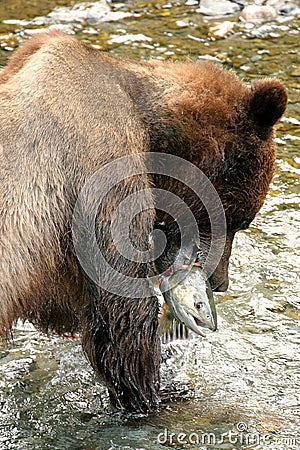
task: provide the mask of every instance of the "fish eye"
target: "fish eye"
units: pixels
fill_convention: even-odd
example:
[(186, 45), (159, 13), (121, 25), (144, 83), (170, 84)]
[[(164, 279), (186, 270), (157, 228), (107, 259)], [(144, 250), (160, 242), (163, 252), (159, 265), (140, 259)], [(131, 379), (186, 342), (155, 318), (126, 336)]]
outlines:
[(203, 302), (199, 301), (196, 301), (195, 304), (195, 308), (197, 309), (201, 309), (203, 306)]

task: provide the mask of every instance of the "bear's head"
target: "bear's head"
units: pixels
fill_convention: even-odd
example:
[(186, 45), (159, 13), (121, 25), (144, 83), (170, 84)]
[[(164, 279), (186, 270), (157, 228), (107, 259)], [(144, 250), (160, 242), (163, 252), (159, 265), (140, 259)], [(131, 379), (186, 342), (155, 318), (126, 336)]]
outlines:
[[(276, 151), (273, 126), (280, 118), (284, 112), (287, 104), (287, 92), (282, 83), (275, 79), (264, 79), (255, 81), (250, 87), (243, 83), (232, 73), (210, 63), (195, 64), (188, 72), (181, 63), (177, 69), (177, 81), (181, 88), (168, 103), (171, 113), (165, 118), (159, 130), (155, 128), (156, 137), (154, 151), (161, 146), (161, 151), (179, 156), (193, 163), (210, 179), (222, 202), (226, 217), (226, 241), (223, 254), (209, 280), (213, 291), (225, 291), (228, 286), (228, 267), (232, 244), (235, 233), (248, 227), (261, 207), (266, 197), (273, 174)], [(207, 256), (211, 241), (211, 225), (206, 209), (194, 193), (178, 182), (169, 180), (167, 187), (165, 178), (157, 177), (156, 182), (157, 186), (181, 195), (192, 211), (197, 221), (200, 235), (199, 255), (198, 259), (202, 264)], [(165, 252), (156, 263), (157, 269), (161, 272), (173, 263), (181, 245), (179, 228), (176, 220), (161, 211), (157, 211), (157, 226), (166, 233), (168, 240)]]
[(269, 79), (256, 81), (248, 91), (244, 101), (244, 105), (237, 117), (233, 131), (234, 138), (225, 144), (224, 151), (224, 164), (214, 182), (225, 209), (227, 225), (227, 236), (224, 254), (210, 280), (213, 289), (217, 291), (225, 291), (228, 286), (228, 263), (234, 236), (237, 231), (247, 229), (262, 206), (265, 199), (273, 176), (276, 151), (274, 140), (273, 126), (280, 118), (285, 110), (287, 102), (287, 95), (286, 90), (278, 80)]

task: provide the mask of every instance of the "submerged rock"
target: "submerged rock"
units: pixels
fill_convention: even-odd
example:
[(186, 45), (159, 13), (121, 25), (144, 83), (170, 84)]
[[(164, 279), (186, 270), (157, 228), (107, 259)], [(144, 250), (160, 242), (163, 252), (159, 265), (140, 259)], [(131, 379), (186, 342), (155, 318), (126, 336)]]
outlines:
[(221, 39), (225, 37), (231, 33), (233, 31), (234, 27), (234, 23), (229, 21), (225, 21), (209, 27), (208, 34), (209, 37), (215, 39)]
[(110, 44), (124, 44), (132, 42), (151, 42), (152, 40), (152, 38), (142, 34), (126, 34), (122, 36), (115, 36), (111, 38), (108, 42)]

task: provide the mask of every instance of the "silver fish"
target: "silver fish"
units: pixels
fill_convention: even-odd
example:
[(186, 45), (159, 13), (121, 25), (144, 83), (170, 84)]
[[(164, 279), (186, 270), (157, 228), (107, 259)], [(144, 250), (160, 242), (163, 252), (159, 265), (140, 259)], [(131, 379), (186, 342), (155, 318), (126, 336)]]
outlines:
[(184, 330), (174, 330), (174, 324), (171, 319), (176, 319), (198, 335), (205, 336), (203, 328), (207, 328), (213, 331), (217, 330), (217, 315), (212, 291), (209, 283), (206, 279), (200, 267), (195, 266), (189, 269), (179, 270), (170, 276), (163, 278), (160, 285), (166, 304), (162, 304), (162, 313), (160, 319), (160, 333), (164, 334), (172, 329), (176, 339), (176, 334), (185, 334)]

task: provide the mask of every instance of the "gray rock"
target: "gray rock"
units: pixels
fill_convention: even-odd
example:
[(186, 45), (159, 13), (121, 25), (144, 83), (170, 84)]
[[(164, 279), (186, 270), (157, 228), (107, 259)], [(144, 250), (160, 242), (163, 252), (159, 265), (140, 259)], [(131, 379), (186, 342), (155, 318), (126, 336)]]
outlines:
[(63, 7), (58, 7), (48, 14), (49, 19), (54, 22), (81, 22), (94, 23), (102, 19), (105, 15), (109, 13), (110, 9), (105, 1), (98, 1), (93, 4), (88, 2), (76, 4), (73, 8)]
[(237, 12), (241, 9), (241, 6), (237, 3), (235, 1), (235, 3), (229, 0), (218, 0), (214, 1), (210, 0), (201, 0), (200, 3), (199, 8), (195, 11), (199, 13), (210, 16), (222, 16), (236, 13)]
[(292, 2), (288, 0), (267, 0), (266, 5), (273, 7), (279, 14), (284, 15), (290, 15), (299, 14), (300, 12), (300, 1)]
[(247, 5), (243, 10), (240, 18), (242, 21), (254, 23), (262, 23), (271, 21), (276, 19), (278, 15), (276, 11), (272, 6), (266, 5), (261, 6), (255, 5)]
[(249, 0), (235, 0), (234, 3), (235, 3), (241, 7), (241, 8), (247, 6), (249, 2)]
[(48, 24), (56, 24), (87, 23), (93, 25), (104, 21), (108, 22), (109, 21), (119, 20), (131, 16), (131, 14), (120, 11), (112, 11), (106, 0), (101, 0), (96, 2), (85, 2), (76, 4), (72, 8), (61, 6), (57, 7), (45, 17), (39, 17), (34, 19), (31, 23)]

